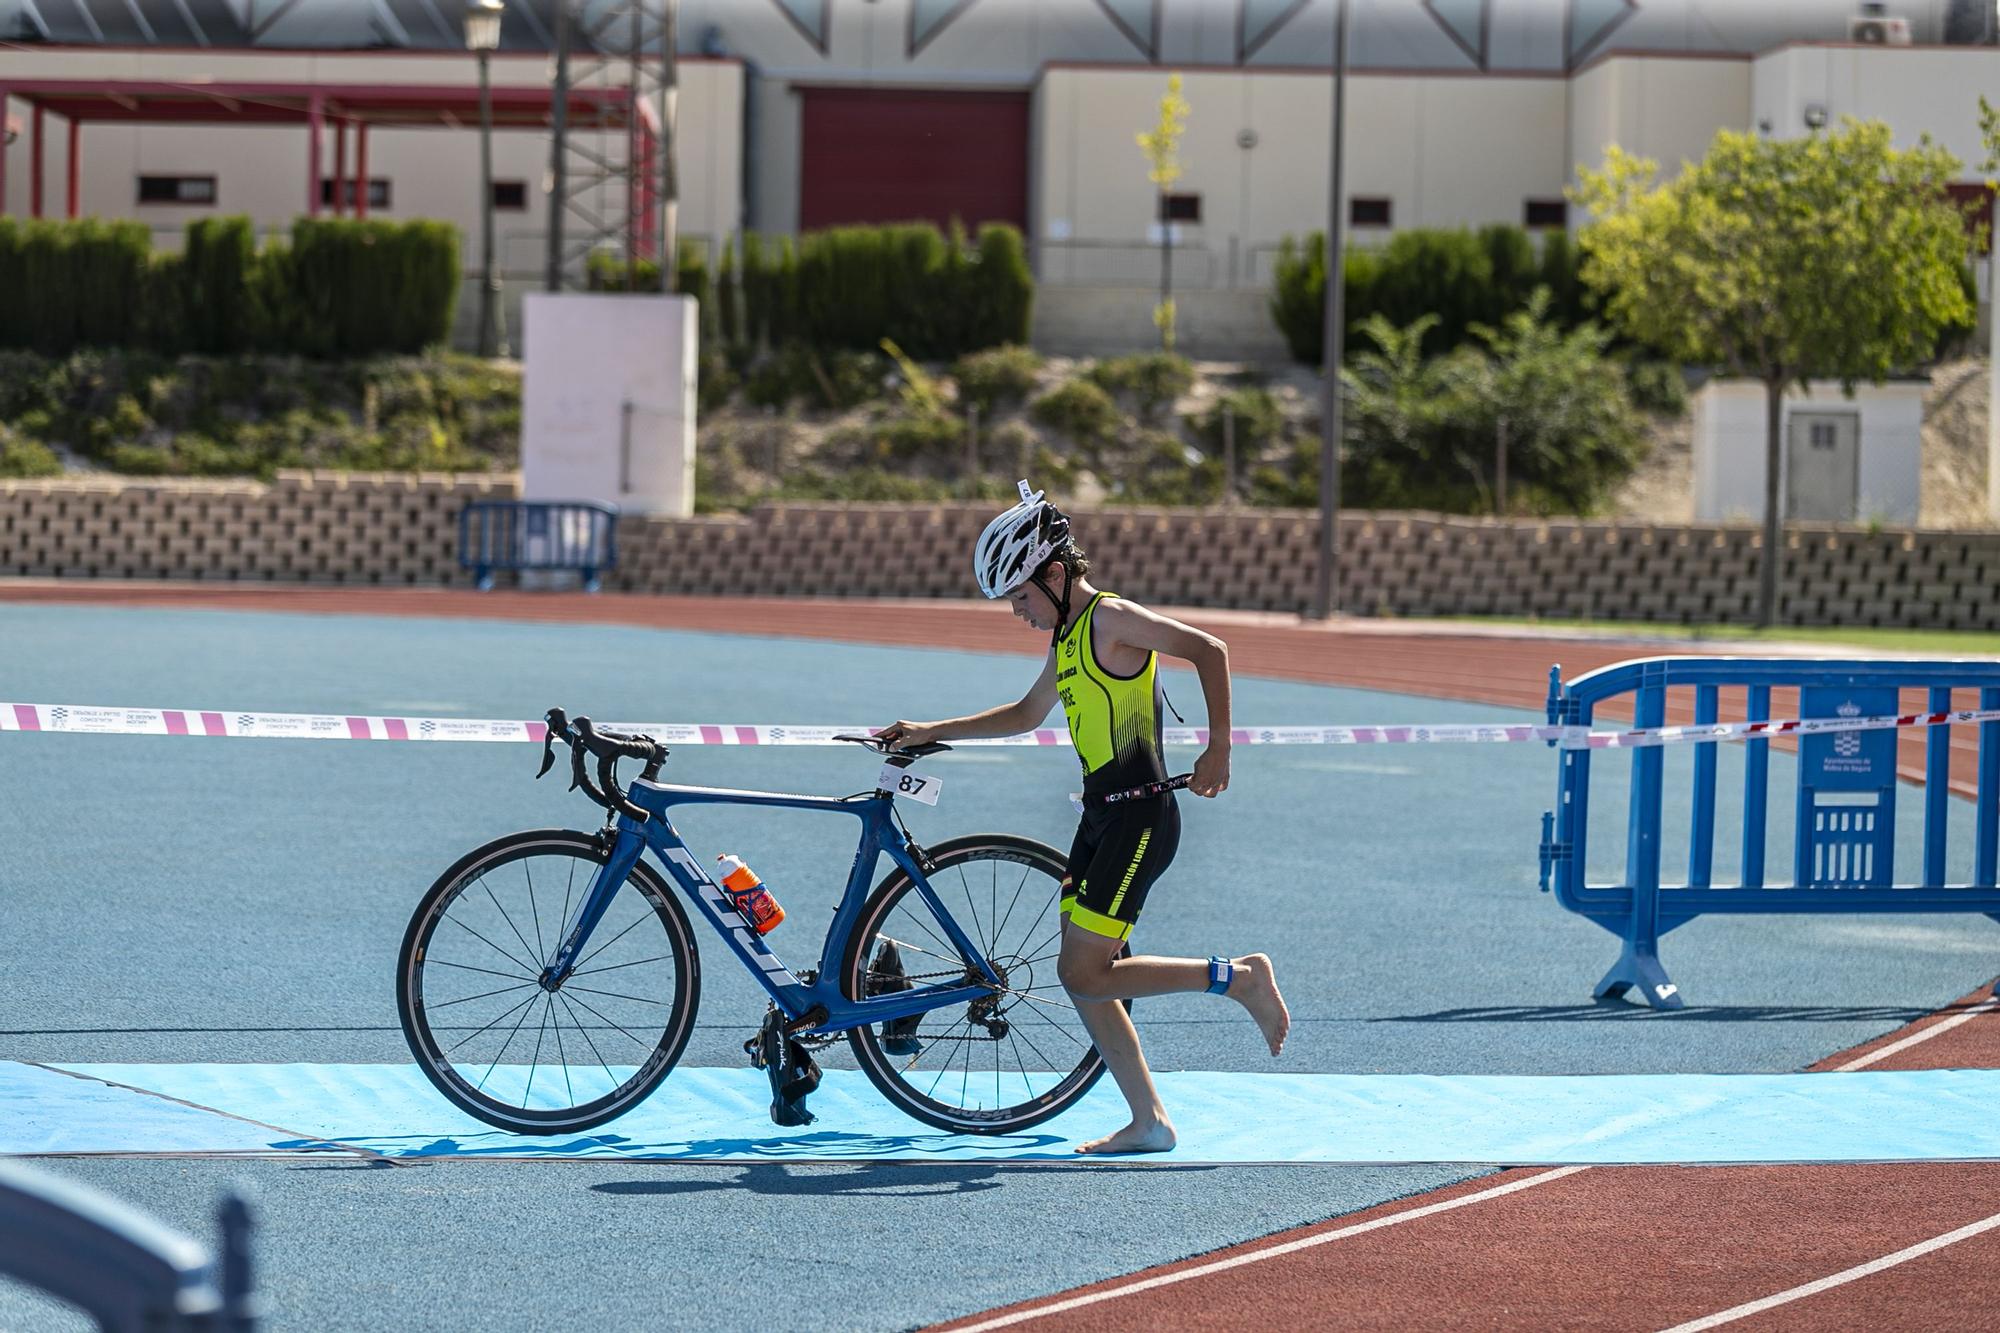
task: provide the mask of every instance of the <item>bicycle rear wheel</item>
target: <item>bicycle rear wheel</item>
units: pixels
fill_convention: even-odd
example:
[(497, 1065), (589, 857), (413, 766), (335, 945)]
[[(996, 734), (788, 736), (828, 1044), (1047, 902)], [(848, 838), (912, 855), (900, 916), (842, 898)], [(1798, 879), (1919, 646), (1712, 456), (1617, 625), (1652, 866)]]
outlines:
[[(889, 1101), (917, 1119), (948, 1131), (993, 1135), (1020, 1132), (1058, 1115), (1084, 1096), (1104, 1072), (1104, 1063), (1056, 974), (1062, 926), (1058, 908), (1065, 859), (1044, 843), (1008, 835), (975, 835), (943, 843), (929, 852), (937, 868), (926, 876), (944, 906), (978, 945), (1006, 984), (1000, 993), (905, 1020), (850, 1029), (849, 1040), (860, 1067)], [(849, 944), (843, 980), (849, 997), (965, 979), (966, 967), (910, 877), (898, 867), (870, 895)]]
[(465, 856), (432, 885), (409, 922), (398, 963), (398, 1009), (404, 1034), (422, 1070), (439, 1091), (468, 1114), (503, 1129), (532, 1134), (573, 1132), (607, 1122), (641, 1102), (670, 1072), (692, 1034), (698, 998), (699, 961), (683, 909), (655, 870), (641, 861), (620, 887), (590, 938), (571, 977), (555, 992), (543, 990), (538, 981), (577, 916), (608, 848), (590, 835), (568, 830), (540, 830), (503, 837)]

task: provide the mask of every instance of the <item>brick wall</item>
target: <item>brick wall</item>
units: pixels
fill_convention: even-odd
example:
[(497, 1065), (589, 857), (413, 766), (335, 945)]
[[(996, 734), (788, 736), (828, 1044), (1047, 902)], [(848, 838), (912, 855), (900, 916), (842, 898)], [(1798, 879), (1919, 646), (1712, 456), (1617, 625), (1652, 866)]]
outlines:
[[(457, 514), (465, 501), (518, 495), (517, 477), (282, 473), (274, 483), (76, 479), (0, 482), (0, 576), (156, 578), (464, 585), (455, 557)], [(1354, 513), (1343, 517), (1343, 605), (1354, 612), (1409, 616), (1457, 614), (1707, 622), (1748, 621), (1754, 612), (1760, 534), (1742, 526), (1653, 527), (1566, 520), (1501, 522), (1420, 515)], [(621, 520), (619, 568), (605, 581), (613, 589), (665, 593), (923, 597), (973, 596), (967, 560), (990, 507), (782, 504), (738, 516)], [(1309, 605), (1317, 546), (1316, 515), (1297, 511), (1209, 512), (1115, 509), (1076, 514), (1076, 527), (1104, 585), (1152, 602), (1293, 612)], [(1800, 625), (1875, 625), (2000, 630), (2000, 534), (1801, 528), (1788, 532), (1781, 568), (1781, 619)]]

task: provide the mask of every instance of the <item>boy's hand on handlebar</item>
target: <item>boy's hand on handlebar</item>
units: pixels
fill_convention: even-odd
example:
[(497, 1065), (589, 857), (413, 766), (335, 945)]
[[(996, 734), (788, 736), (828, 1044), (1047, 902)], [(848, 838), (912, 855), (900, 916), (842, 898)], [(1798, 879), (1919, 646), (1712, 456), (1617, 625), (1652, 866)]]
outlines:
[(877, 739), (894, 748), (905, 749), (932, 743), (940, 739), (938, 724), (899, 720), (875, 732)]

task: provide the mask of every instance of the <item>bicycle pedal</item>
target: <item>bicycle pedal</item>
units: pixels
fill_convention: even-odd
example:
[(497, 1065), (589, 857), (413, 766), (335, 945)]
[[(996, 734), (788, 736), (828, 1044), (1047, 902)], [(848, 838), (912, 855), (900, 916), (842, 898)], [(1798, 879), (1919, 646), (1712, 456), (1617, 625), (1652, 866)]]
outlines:
[[(869, 968), (869, 979), (864, 989), (868, 996), (895, 993), (911, 989), (913, 984), (909, 979), (903, 966), (899, 949), (893, 940), (883, 940)], [(923, 1048), (915, 1035), (921, 1019), (920, 1014), (890, 1021), (880, 1025), (880, 1041), (882, 1050), (888, 1055), (907, 1056), (919, 1054)]]

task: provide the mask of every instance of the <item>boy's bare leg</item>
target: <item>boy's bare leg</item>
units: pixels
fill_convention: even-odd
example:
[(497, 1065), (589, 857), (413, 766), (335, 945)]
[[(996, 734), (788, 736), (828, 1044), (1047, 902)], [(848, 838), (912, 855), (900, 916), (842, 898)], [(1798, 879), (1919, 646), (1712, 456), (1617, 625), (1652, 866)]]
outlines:
[[(1065, 922), (1060, 974), (1085, 1024), (1132, 1111), (1132, 1122), (1116, 1133), (1082, 1144), (1080, 1153), (1169, 1151), (1176, 1136), (1161, 1104), (1130, 1017), (1119, 1000), (1204, 990), (1210, 982), (1207, 961), (1149, 956), (1113, 960), (1118, 943)], [(1244, 1005), (1258, 1024), (1274, 1056), (1279, 1053), (1289, 1028), (1289, 1013), (1275, 984), (1272, 965), (1266, 955), (1255, 954), (1232, 960), (1235, 971), (1228, 995)]]
[(1118, 1000), (1076, 1000), (1076, 1008), (1132, 1112), (1131, 1122), (1119, 1131), (1081, 1144), (1076, 1151), (1083, 1154), (1157, 1152), (1172, 1150), (1178, 1139), (1161, 1103), (1129, 1014)]
[[(1204, 960), (1145, 955), (1115, 960), (1098, 956), (1100, 951), (1085, 947), (1088, 941), (1116, 944), (1066, 923), (1064, 927), (1064, 980), (1073, 993), (1100, 1000), (1134, 999), (1207, 990), (1210, 965)], [(1289, 1011), (1275, 982), (1274, 968), (1267, 954), (1255, 953), (1230, 960), (1235, 971), (1226, 996), (1244, 1005), (1258, 1025), (1273, 1056), (1279, 1055), (1289, 1030)], [(1082, 937), (1072, 953), (1072, 933)]]

